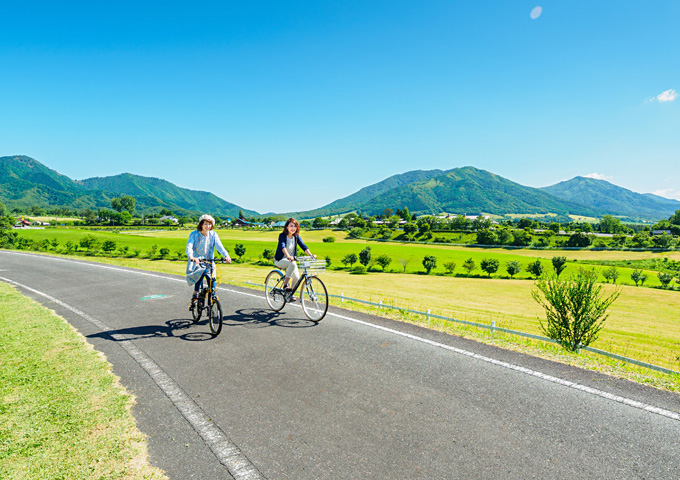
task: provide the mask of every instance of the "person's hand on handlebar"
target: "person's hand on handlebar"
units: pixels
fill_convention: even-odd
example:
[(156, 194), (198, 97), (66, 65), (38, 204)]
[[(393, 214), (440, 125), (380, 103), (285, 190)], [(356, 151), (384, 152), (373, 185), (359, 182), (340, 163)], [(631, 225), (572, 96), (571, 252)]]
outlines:
[(224, 257), (221, 259), (221, 263), (225, 263), (229, 264), (233, 261), (232, 260), (230, 256), (226, 256), (228, 257)]

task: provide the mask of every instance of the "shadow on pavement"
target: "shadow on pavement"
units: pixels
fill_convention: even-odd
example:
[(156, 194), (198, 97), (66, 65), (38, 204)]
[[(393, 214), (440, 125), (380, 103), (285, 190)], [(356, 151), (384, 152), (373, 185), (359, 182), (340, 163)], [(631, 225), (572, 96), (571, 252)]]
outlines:
[(252, 328), (276, 327), (293, 328), (304, 328), (313, 327), (318, 324), (304, 318), (292, 318), (282, 312), (275, 312), (271, 310), (259, 309), (239, 309), (232, 315), (223, 316), (224, 326), (242, 326)]
[[(134, 340), (139, 339), (161, 337), (172, 337), (190, 341), (201, 341), (210, 340), (214, 338), (207, 328), (208, 319), (206, 318), (194, 324), (190, 319), (175, 319), (166, 321), (164, 325), (148, 325), (112, 330), (101, 332), (86, 336), (89, 338), (101, 338), (114, 341)], [(204, 331), (190, 331), (191, 327), (199, 327), (203, 326), (207, 329)]]

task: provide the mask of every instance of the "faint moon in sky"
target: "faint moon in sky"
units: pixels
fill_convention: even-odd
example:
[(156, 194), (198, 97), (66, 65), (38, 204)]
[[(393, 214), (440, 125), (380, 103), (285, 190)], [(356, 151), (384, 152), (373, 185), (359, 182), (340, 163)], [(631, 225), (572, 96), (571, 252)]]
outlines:
[(536, 19), (541, 15), (542, 11), (542, 7), (541, 6), (537, 6), (533, 8), (530, 14), (531, 19)]

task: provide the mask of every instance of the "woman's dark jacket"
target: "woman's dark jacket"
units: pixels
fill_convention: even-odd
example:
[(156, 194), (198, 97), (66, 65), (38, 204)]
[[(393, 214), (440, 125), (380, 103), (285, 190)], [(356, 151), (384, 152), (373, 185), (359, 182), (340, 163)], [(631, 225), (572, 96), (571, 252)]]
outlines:
[[(283, 232), (279, 234), (277, 247), (275, 255), (275, 261), (278, 261), (285, 257), (283, 250), (286, 248), (286, 243), (287, 235)], [(296, 245), (299, 245), (305, 252), (308, 248), (301, 239), (299, 235), (293, 235), (296, 240)]]

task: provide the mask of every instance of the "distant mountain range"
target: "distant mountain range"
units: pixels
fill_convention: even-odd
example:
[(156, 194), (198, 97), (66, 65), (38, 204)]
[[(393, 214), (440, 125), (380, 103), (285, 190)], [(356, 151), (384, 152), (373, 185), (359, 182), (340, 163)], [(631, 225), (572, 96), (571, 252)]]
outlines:
[[(655, 221), (669, 217), (680, 208), (680, 201), (665, 198), (650, 194), (636, 193), (602, 180), (579, 177), (544, 188), (527, 187), (486, 171), (468, 166), (449, 170), (416, 170), (392, 176), (318, 209), (299, 212), (271, 213), (266, 215), (283, 217), (293, 215), (299, 218), (336, 215), (357, 211), (370, 215), (381, 214), (387, 208), (395, 210), (406, 207), (414, 214), (458, 213), (507, 215), (512, 214), (557, 215), (559, 220), (568, 221), (570, 215), (597, 217), (608, 214), (617, 216), (627, 221)], [(221, 216), (237, 216), (240, 210), (249, 217), (261, 214), (226, 201), (211, 193), (181, 188), (163, 179), (144, 177), (128, 173), (107, 177), (99, 177), (75, 181), (26, 156), (0, 157), (0, 201), (10, 208), (24, 208), (36, 205), (43, 207), (94, 208), (110, 208), (110, 199), (123, 195), (130, 195), (136, 198), (138, 211), (151, 212), (166, 208), (180, 215), (208, 212)]]
[(124, 195), (132, 195), (137, 201), (137, 211), (150, 213), (165, 208), (173, 211), (177, 215), (182, 215), (209, 212), (221, 216), (237, 216), (241, 210), (246, 215), (258, 215), (256, 212), (225, 201), (211, 193), (181, 188), (171, 183), (161, 179), (139, 176), (127, 173), (110, 177), (92, 178), (79, 181), (75, 181), (45, 166), (39, 162), (27, 156), (0, 156), (0, 199), (9, 209), (29, 207), (35, 205), (46, 208), (53, 207), (66, 207), (76, 209), (89, 208), (93, 209), (111, 208), (111, 199)]

